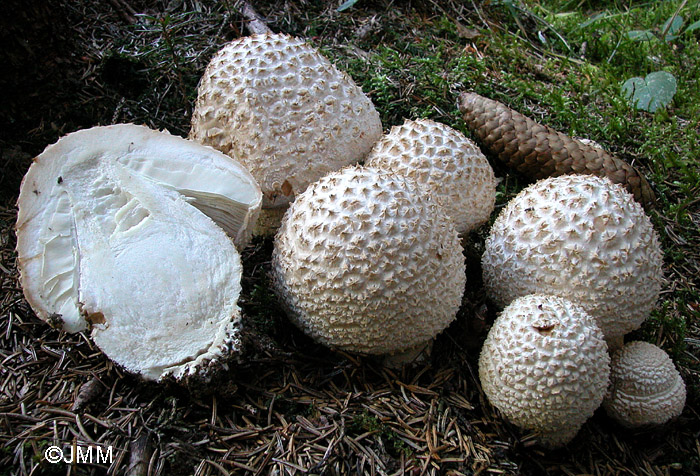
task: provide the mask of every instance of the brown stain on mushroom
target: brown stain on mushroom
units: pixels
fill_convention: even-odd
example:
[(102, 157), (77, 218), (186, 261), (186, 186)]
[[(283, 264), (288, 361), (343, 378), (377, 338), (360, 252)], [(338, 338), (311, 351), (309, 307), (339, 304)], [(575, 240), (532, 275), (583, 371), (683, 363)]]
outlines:
[(554, 330), (555, 326), (554, 324), (550, 324), (552, 325), (540, 326), (533, 326), (533, 328), (541, 334), (544, 335), (549, 335)]
[(87, 314), (86, 319), (91, 325), (100, 324), (104, 324), (106, 321), (103, 313), (99, 312)]
[(281, 189), (282, 193), (286, 196), (290, 196), (293, 192), (293, 188), (291, 184), (286, 180), (285, 180), (282, 185)]

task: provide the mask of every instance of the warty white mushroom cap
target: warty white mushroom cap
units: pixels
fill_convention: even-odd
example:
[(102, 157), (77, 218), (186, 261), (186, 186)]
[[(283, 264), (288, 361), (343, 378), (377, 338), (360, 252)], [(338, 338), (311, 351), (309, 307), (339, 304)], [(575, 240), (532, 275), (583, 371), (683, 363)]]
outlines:
[(202, 211), (207, 212), (235, 238), (244, 239), (259, 210), (262, 195), (253, 177), (238, 163), (218, 151), (169, 134), (132, 124), (90, 128), (70, 134), (53, 144), (34, 160), (23, 180), (18, 202), (17, 237), (18, 260), (24, 294), (38, 317), (73, 333), (91, 327), (94, 342), (116, 363), (151, 380), (166, 376), (182, 377), (237, 346), (241, 268), (239, 255), (230, 237)]
[(215, 148), (235, 158), (245, 165), (259, 182), (264, 195), (263, 208), (285, 206), (310, 184), (328, 173), (363, 159), (382, 134), (381, 120), (371, 101), (349, 76), (339, 71), (320, 53), (301, 39), (281, 34), (258, 34), (237, 39), (223, 47), (210, 62), (200, 82), (192, 123), (190, 138)]
[(559, 446), (571, 441), (583, 424), (601, 404), (607, 387), (610, 369), (606, 343), (594, 319), (579, 306), (560, 297), (535, 294), (515, 299), (498, 317), (487, 335), (479, 360), (479, 374), (482, 387), (490, 403), (515, 425), (537, 432), (544, 446)]
[(562, 296), (580, 305), (597, 320), (607, 339), (614, 339), (638, 328), (649, 315), (657, 300), (663, 284), (662, 255), (657, 235), (648, 216), (628, 191), (604, 178), (587, 175), (568, 175), (541, 180), (526, 188), (511, 200), (495, 221), (486, 242), (482, 262), (484, 282), (489, 294), (502, 307), (517, 297), (537, 292)]
[(425, 119), (414, 120), (406, 120), (403, 125), (393, 127), (390, 132), (377, 142), (365, 161), (365, 165), (398, 174), (416, 183), (430, 194), (445, 210), (448, 215), (454, 219), (457, 231), (461, 234), (471, 231), (487, 221), (493, 211), (496, 197), (496, 181), (494, 173), (486, 158), (475, 144), (458, 131), (444, 124)]
[(330, 347), (352, 352), (379, 355), (400, 352), (427, 342), (447, 327), (455, 317), (460, 305), (466, 279), (464, 259), (457, 233), (452, 222), (437, 204), (415, 186), (396, 176), (375, 169), (352, 166), (326, 176), (312, 185), (293, 202), (285, 215), (276, 237), (272, 260), (272, 269), (276, 290), (294, 323), (314, 339)]
[(686, 388), (681, 376), (666, 352), (653, 344), (641, 341), (632, 341), (614, 353), (612, 359), (610, 385), (603, 405), (608, 415), (627, 427), (638, 427), (648, 425), (660, 425), (681, 414), (686, 401)]

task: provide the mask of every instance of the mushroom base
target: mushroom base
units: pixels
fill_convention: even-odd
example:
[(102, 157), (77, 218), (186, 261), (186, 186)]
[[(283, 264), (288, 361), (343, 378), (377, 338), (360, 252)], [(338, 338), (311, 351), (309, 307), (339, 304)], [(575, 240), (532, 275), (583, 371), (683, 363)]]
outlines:
[(282, 207), (268, 208), (262, 208), (255, 226), (253, 230), (253, 235), (267, 237), (274, 236), (279, 228), (283, 217), (288, 208), (286, 205)]
[(562, 428), (556, 431), (548, 432), (541, 432), (537, 435), (539, 443), (542, 447), (552, 449), (564, 446), (572, 440), (574, 439), (581, 427), (565, 427), (567, 428)]
[(434, 339), (429, 340), (416, 346), (403, 351), (392, 354), (379, 357), (379, 358), (384, 366), (390, 368), (400, 368), (409, 365), (416, 365), (424, 363), (429, 359), (432, 350)]

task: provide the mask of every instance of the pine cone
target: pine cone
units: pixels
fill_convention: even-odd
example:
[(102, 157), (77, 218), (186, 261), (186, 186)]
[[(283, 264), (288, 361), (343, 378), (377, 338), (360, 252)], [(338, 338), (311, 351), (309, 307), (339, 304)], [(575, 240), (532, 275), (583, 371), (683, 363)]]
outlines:
[(549, 127), (538, 123), (496, 101), (475, 94), (465, 92), (460, 95), (458, 106), (468, 126), (474, 133), (483, 147), (507, 165), (533, 180), (568, 174), (590, 174), (609, 178), (612, 182), (622, 184), (645, 207), (653, 206), (655, 199), (654, 193), (648, 182), (635, 168), (600, 148), (583, 143)]

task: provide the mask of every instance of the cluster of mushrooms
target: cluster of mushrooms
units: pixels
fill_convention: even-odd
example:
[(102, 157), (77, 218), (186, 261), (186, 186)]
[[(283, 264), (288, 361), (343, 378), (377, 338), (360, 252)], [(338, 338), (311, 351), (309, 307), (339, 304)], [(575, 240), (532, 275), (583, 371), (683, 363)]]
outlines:
[[(271, 273), (273, 287), (293, 323), (326, 347), (383, 358), (386, 365), (401, 365), (426, 355), (434, 338), (455, 319), (467, 284), (461, 237), (488, 222), (494, 209), (497, 181), (487, 159), (471, 141), (452, 128), (430, 120), (408, 120), (382, 137), (380, 117), (369, 99), (353, 81), (302, 40), (283, 35), (263, 34), (238, 39), (225, 46), (211, 61), (201, 80), (189, 140), (132, 124), (97, 127), (64, 136), (35, 159), (21, 186), (17, 229), (19, 263), (24, 294), (39, 318), (70, 333), (88, 329), (99, 348), (120, 366), (149, 380), (202, 378), (226, 367), (240, 353), (242, 321), (238, 304), (242, 267), (239, 252), (254, 234), (275, 234)], [(460, 108), (482, 142), (505, 161), (554, 167), (548, 177), (526, 188), (499, 213), (486, 242), (482, 263), (486, 292), (503, 309), (490, 330), (479, 359), (479, 378), (489, 400), (509, 421), (538, 433), (544, 445), (566, 444), (602, 403), (610, 416), (630, 426), (662, 423), (680, 414), (685, 402), (685, 385), (669, 357), (658, 347), (641, 341), (622, 345), (622, 338), (648, 318), (663, 284), (661, 250), (649, 218), (626, 186), (643, 198), (646, 182), (628, 166), (599, 149), (559, 135), (475, 95), (463, 95)]]

